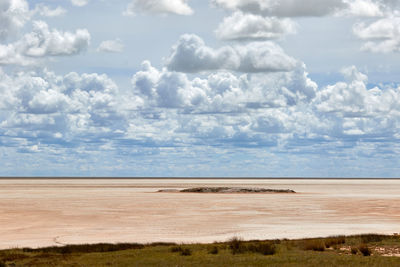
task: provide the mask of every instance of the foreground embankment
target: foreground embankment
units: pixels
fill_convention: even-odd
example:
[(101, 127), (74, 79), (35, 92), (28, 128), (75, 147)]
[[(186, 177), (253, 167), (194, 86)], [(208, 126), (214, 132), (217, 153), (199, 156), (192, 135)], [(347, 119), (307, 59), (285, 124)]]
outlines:
[(366, 235), (348, 236), (294, 240), (282, 240), (244, 241), (239, 238), (234, 237), (225, 242), (220, 242), (209, 244), (182, 244), (164, 243), (140, 244), (135, 243), (79, 245), (57, 246), (35, 249), (25, 248), (0, 251), (0, 266), (128, 266), (319, 266), (400, 266), (400, 236), (388, 236), (373, 234)]

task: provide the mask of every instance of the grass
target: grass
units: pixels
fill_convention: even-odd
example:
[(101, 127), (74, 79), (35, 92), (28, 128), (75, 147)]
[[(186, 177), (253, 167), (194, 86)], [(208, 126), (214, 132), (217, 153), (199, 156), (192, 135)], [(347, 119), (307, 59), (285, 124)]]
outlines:
[(319, 252), (325, 251), (326, 246), (324, 240), (318, 239), (312, 239), (308, 240), (305, 240), (302, 245), (302, 249), (305, 250), (306, 250), (321, 251)]
[(263, 255), (274, 255), (276, 252), (276, 248), (275, 244), (271, 241), (252, 241), (246, 242), (236, 237), (234, 237), (228, 241), (228, 245), (230, 250), (233, 255), (241, 253), (246, 253), (250, 252), (255, 253), (259, 253)]
[(97, 244), (84, 244), (80, 245), (56, 246), (36, 249), (26, 248), (21, 249), (24, 252), (32, 252), (55, 253), (66, 254), (77, 253), (85, 253), (102, 252), (106, 252), (119, 251), (133, 249), (141, 249), (145, 247), (143, 244), (131, 243), (119, 243), (115, 244), (103, 243)]
[(275, 244), (271, 243), (273, 242), (266, 242), (262, 242), (254, 244), (251, 244), (247, 246), (247, 250), (254, 253), (259, 253), (263, 255), (273, 255), (277, 252)]
[(192, 254), (192, 250), (191, 252), (190, 248), (185, 247), (185, 248), (181, 246), (174, 246), (169, 250), (174, 253), (179, 251), (180, 255), (185, 256), (190, 256)]
[(280, 266), (400, 266), (400, 257), (385, 257), (381, 254), (387, 249), (400, 249), (400, 237), (375, 235), (358, 235), (356, 236), (347, 236), (294, 240), (262, 240), (245, 241), (237, 237), (232, 238), (226, 242), (207, 244), (185, 244), (163, 243), (141, 244), (115, 244), (73, 245), (61, 247), (53, 247), (34, 249), (25, 248), (0, 251), (0, 267), (7, 266), (168, 266)]

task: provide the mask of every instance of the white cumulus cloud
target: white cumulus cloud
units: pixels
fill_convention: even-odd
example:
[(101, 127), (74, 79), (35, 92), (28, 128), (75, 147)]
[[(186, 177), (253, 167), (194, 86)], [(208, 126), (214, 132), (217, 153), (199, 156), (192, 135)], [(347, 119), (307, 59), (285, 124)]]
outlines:
[(90, 33), (85, 29), (78, 29), (75, 33), (67, 32), (61, 32), (55, 29), (50, 30), (47, 24), (42, 21), (35, 21), (33, 24), (33, 31), (24, 35), (21, 39), (15, 42), (5, 45), (0, 44), (0, 64), (11, 64), (28, 65), (34, 63), (34, 58), (53, 56), (66, 56), (75, 55), (83, 51), (88, 47), (90, 40)]
[(315, 97), (316, 93), (317, 85), (309, 78), (304, 65), (299, 63), (292, 72), (254, 74), (250, 77), (245, 74), (238, 76), (226, 71), (219, 71), (211, 74), (205, 79), (198, 78), (190, 79), (186, 74), (169, 71), (165, 69), (159, 70), (151, 66), (150, 62), (146, 61), (142, 65), (142, 70), (133, 75), (132, 79), (132, 83), (135, 93), (141, 97), (144, 101), (145, 106), (156, 107), (179, 108), (195, 112), (245, 112), (249, 109), (280, 107), (295, 105), (300, 102), (309, 102)]
[(225, 18), (223, 22), (218, 27), (216, 31), (217, 37), (224, 40), (249, 40), (253, 39), (257, 40), (262, 39), (278, 39), (287, 34), (296, 32), (296, 28), (295, 24), (292, 20), (273, 17), (264, 17), (259, 15), (245, 14), (239, 11), (234, 13), (230, 16)]
[(125, 15), (133, 15), (142, 12), (156, 14), (167, 14), (188, 15), (192, 15), (194, 12), (192, 8), (187, 4), (188, 0), (132, 0), (129, 4), (124, 12)]
[(353, 30), (354, 34), (359, 38), (366, 41), (363, 46), (362, 49), (367, 51), (388, 53), (391, 52), (400, 52), (400, 17), (390, 17), (386, 18), (380, 19), (370, 24), (367, 24), (363, 22), (354, 25)]
[(118, 88), (114, 82), (105, 75), (93, 74), (84, 74), (70, 73), (64, 76), (60, 76), (46, 70), (39, 72), (22, 72), (16, 75), (1, 74), (0, 93), (4, 96), (0, 101), (2, 112), (0, 117), (1, 133), (11, 137), (21, 135), (36, 137), (47, 143), (55, 139), (66, 138), (65, 141), (72, 141), (80, 137), (81, 132), (85, 135), (109, 136), (117, 134), (128, 125), (124, 122), (124, 117), (120, 110), (121, 103), (117, 101), (118, 96)]
[(375, 17), (382, 16), (384, 7), (380, 1), (372, 0), (344, 0), (344, 2), (348, 5), (346, 9), (341, 12), (339, 12), (339, 14), (346, 15), (352, 15), (362, 17)]
[(187, 34), (180, 37), (179, 41), (172, 49), (172, 53), (166, 60), (166, 66), (171, 70), (183, 72), (197, 72), (224, 69), (245, 72), (271, 72), (288, 71), (294, 68), (296, 60), (286, 55), (282, 49), (277, 45), (271, 42), (255, 42), (240, 46), (226, 46), (216, 49), (206, 46), (203, 40), (199, 36)]
[(34, 10), (33, 13), (37, 13), (41, 15), (41, 16), (50, 17), (54, 17), (63, 15), (67, 13), (67, 10), (60, 6), (55, 7), (57, 8), (52, 9), (42, 3), (36, 5)]
[(317, 0), (305, 0), (301, 1), (285, 0), (275, 1), (277, 0), (212, 0), (212, 3), (217, 6), (227, 9), (234, 10), (242, 10), (240, 11), (256, 14), (262, 14), (268, 16), (294, 17), (303, 16), (322, 16), (335, 13), (347, 6), (342, 0), (327, 0), (323, 1)]
[(81, 7), (87, 5), (89, 1), (90, 0), (71, 0), (71, 2), (73, 5)]
[(0, 3), (0, 40), (7, 38), (14, 35), (17, 30), (23, 27), (28, 20), (29, 20), (31, 15), (29, 10), (29, 6), (26, 0), (2, 0)]
[(37, 21), (33, 23), (33, 32), (25, 35), (21, 44), (23, 53), (28, 56), (35, 57), (51, 56), (72, 55), (79, 53), (88, 47), (90, 40), (90, 33), (85, 29), (78, 29), (75, 33), (67, 32), (61, 32), (55, 29), (51, 30), (45, 22), (41, 21)]
[[(393, 121), (399, 119), (400, 103), (399, 105), (400, 96), (400, 92), (399, 88), (390, 88), (383, 90), (378, 87), (370, 89), (367, 88), (368, 77), (364, 74), (360, 73), (354, 66), (341, 70), (347, 81), (328, 86), (318, 93), (315, 103), (318, 110), (325, 113), (335, 113), (341, 118), (347, 118), (348, 122), (355, 118), (361, 119), (370, 123), (376, 122), (380, 119)], [(379, 130), (379, 128), (372, 127), (370, 130)], [(365, 132), (366, 128), (361, 130)]]
[(103, 52), (118, 53), (123, 52), (124, 48), (124, 46), (123, 42), (119, 39), (114, 39), (116, 40), (108, 40), (101, 42), (101, 43), (97, 49), (98, 52)]
[(220, 7), (230, 10), (240, 10), (247, 13), (260, 14), (267, 16), (290, 17), (314, 17), (332, 15), (346, 15), (364, 17), (372, 17), (381, 16), (385, 10), (388, 11), (395, 6), (395, 1), (375, 0), (327, 0), (323, 1), (317, 0), (305, 0), (301, 1), (285, 0), (276, 1), (278, 0), (211, 0), (214, 5)]

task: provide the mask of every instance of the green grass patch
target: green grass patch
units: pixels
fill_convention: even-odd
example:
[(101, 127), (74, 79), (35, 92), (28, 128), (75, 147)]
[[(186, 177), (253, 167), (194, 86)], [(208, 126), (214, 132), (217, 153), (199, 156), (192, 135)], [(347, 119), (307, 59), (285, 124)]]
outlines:
[(209, 244), (187, 244), (163, 243), (141, 244), (98, 244), (72, 245), (60, 247), (51, 247), (35, 249), (24, 248), (0, 251), (0, 267), (7, 266), (135, 266), (252, 266), (369, 266), (400, 266), (400, 258), (383, 256), (384, 252), (400, 249), (400, 237), (376, 235), (358, 235), (356, 236), (343, 236), (295, 240), (261, 240), (245, 241), (236, 237), (224, 242)]

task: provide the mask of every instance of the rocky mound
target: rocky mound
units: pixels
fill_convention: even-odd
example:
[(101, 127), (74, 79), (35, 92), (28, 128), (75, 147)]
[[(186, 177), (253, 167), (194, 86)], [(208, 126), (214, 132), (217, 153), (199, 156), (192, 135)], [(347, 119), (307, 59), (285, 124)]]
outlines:
[(164, 190), (160, 190), (157, 192), (173, 192), (194, 193), (296, 193), (295, 191), (288, 189), (275, 189), (255, 188), (251, 188), (229, 187), (197, 187), (195, 188), (191, 188), (180, 190), (174, 190), (168, 189)]

